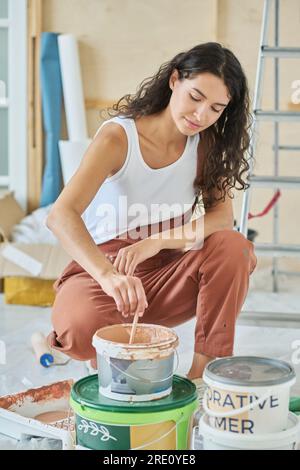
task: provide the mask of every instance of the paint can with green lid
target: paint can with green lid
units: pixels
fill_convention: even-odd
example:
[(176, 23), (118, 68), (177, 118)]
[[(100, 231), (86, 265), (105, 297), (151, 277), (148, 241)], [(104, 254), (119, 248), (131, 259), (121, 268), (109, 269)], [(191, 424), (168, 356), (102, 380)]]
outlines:
[(97, 450), (186, 450), (190, 448), (194, 413), (198, 407), (198, 399), (195, 385), (186, 378), (174, 375), (171, 394), (159, 400), (142, 402), (124, 402), (113, 400), (98, 393), (98, 375), (92, 375), (78, 381), (72, 386), (70, 404), (74, 412), (75, 418), (76, 439), (77, 445), (87, 448)]

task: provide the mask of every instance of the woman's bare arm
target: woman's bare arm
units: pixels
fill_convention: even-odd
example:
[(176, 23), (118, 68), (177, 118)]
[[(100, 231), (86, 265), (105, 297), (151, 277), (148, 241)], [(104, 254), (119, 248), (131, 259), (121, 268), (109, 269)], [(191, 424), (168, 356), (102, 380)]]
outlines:
[(64, 189), (54, 204), (49, 214), (46, 222), (49, 229), (54, 233), (70, 256), (82, 266), (95, 280), (100, 281), (102, 274), (112, 270), (112, 265), (101, 252), (97, 247), (85, 226), (81, 216), (92, 200), (106, 178), (116, 167), (119, 163), (121, 159), (126, 157), (126, 141), (121, 134), (122, 130), (118, 125), (109, 124), (103, 127), (90, 145), (85, 154), (79, 168)]
[(128, 279), (122, 279), (121, 275), (117, 273), (112, 264), (98, 248), (88, 231), (81, 217), (83, 213), (97, 193), (107, 176), (121, 168), (125, 160), (127, 152), (127, 138), (123, 129), (117, 124), (111, 123), (104, 126), (90, 145), (85, 154), (79, 168), (61, 193), (50, 212), (46, 222), (47, 226), (57, 237), (68, 254), (79, 264), (98, 282), (108, 295), (113, 296), (119, 309), (126, 314), (132, 313), (137, 309), (141, 312), (145, 308), (146, 300), (143, 288), (138, 278)]

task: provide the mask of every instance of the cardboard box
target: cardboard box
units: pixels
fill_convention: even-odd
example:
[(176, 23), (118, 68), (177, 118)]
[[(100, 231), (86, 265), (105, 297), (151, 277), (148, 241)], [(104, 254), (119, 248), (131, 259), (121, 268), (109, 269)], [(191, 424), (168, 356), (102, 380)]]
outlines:
[(66, 266), (72, 259), (59, 244), (55, 245), (47, 244), (35, 244), (11, 243), (11, 236), (12, 228), (26, 215), (15, 199), (12, 192), (9, 192), (0, 197), (0, 279), (11, 277), (25, 277), (46, 280), (55, 280), (59, 276)]

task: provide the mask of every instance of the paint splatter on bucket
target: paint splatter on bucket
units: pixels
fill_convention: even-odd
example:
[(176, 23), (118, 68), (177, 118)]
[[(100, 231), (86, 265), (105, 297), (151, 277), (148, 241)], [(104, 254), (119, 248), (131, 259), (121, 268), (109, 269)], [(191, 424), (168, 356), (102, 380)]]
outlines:
[(227, 358), (217, 359), (209, 363), (204, 370), (203, 379), (208, 386), (203, 401), (203, 407), (209, 418), (209, 423), (211, 427), (227, 432), (245, 434), (258, 434), (279, 432), (287, 428), (288, 420), (290, 387), (296, 382), (295, 370), (288, 363), (279, 360), (252, 356), (237, 356)]
[(193, 420), (193, 416), (198, 406), (197, 390), (194, 384), (187, 379), (174, 375), (172, 392), (169, 396), (153, 402), (126, 403), (101, 396), (98, 392), (98, 375), (92, 375), (84, 378), (75, 383), (72, 389), (70, 403), (75, 415), (76, 435), (77, 445), (96, 450), (127, 450), (131, 449), (156, 450), (185, 450), (190, 449)]
[(174, 331), (168, 328), (156, 325), (146, 324), (138, 324), (133, 344), (129, 344), (130, 333), (132, 324), (123, 324), (105, 327), (97, 331), (93, 337), (93, 345), (97, 352), (97, 360), (99, 380), (99, 393), (109, 398), (122, 401), (144, 401), (160, 399), (170, 394), (172, 390), (172, 382), (174, 371), (174, 359), (176, 348), (178, 344), (178, 337)]

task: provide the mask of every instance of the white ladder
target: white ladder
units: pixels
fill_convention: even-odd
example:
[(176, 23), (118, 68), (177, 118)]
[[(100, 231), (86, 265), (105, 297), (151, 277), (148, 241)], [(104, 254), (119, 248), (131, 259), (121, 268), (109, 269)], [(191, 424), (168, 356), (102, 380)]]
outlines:
[[(279, 59), (288, 58), (300, 58), (300, 47), (280, 47), (279, 42), (279, 0), (265, 0), (258, 58), (253, 107), (253, 120), (251, 129), (249, 182), (250, 186), (244, 193), (240, 222), (240, 231), (247, 237), (248, 231), (248, 218), (252, 188), (256, 187), (273, 188), (276, 192), (280, 189), (290, 189), (295, 188), (300, 189), (300, 177), (290, 176), (279, 176), (279, 150), (294, 151), (300, 151), (300, 146), (280, 145), (279, 140), (279, 122), (300, 122), (300, 112), (288, 111), (280, 111), (279, 106)], [(255, 153), (257, 141), (257, 129), (259, 121), (272, 121), (274, 125), (274, 176), (254, 176), (253, 171), (253, 157)], [(291, 273), (278, 270), (278, 257), (285, 256), (291, 257), (300, 256), (300, 245), (288, 245), (279, 243), (279, 216), (278, 205), (275, 205), (273, 223), (273, 243), (255, 243), (256, 252), (263, 256), (272, 256), (273, 267), (272, 271), (273, 285), (273, 292), (278, 292), (278, 275), (282, 274), (298, 276), (300, 273)], [(274, 109), (270, 111), (261, 110), (263, 75), (266, 58), (274, 58)], [(275, 35), (274, 46), (268, 46), (268, 34), (270, 14), (272, 6), (274, 10), (275, 27), (274, 31)], [(257, 311), (256, 320), (261, 316), (262, 320), (266, 319), (277, 322), (280, 315)], [(297, 321), (299, 326), (300, 314), (283, 315), (287, 323)], [(243, 317), (247, 317), (247, 312), (243, 312)]]
[[(250, 159), (250, 163), (249, 178), (250, 188), (245, 191), (243, 200), (240, 224), (240, 231), (246, 236), (247, 230), (251, 191), (252, 187), (267, 187), (276, 189), (281, 188), (296, 188), (300, 189), (300, 177), (283, 177), (278, 174), (278, 170), (279, 150), (300, 151), (300, 146), (279, 145), (279, 123), (283, 121), (286, 122), (300, 122), (300, 112), (288, 111), (279, 111), (279, 64), (278, 62), (280, 58), (300, 58), (300, 48), (292, 47), (280, 47), (278, 38), (279, 34), (279, 0), (265, 0), (257, 71), (253, 107), (253, 121), (251, 133), (251, 142), (250, 146), (252, 155), (254, 155), (257, 141), (257, 129), (259, 121), (270, 121), (274, 122), (274, 176), (258, 176), (252, 175), (253, 169), (253, 158)], [(300, 256), (300, 245), (283, 245), (279, 243), (278, 236), (279, 229), (278, 208), (276, 205), (274, 211), (274, 219), (273, 244), (256, 244), (256, 251), (260, 254), (268, 256), (273, 255), (274, 257), (287, 256)], [(270, 57), (275, 59), (275, 109), (272, 111), (264, 111), (260, 109), (261, 101), (264, 64), (264, 59)], [(270, 16), (271, 5), (273, 4), (275, 8), (275, 46), (271, 47), (267, 46), (268, 25)], [(278, 291), (277, 280), (277, 270), (276, 259), (273, 259), (274, 263), (273, 267), (274, 287), (274, 291)]]

